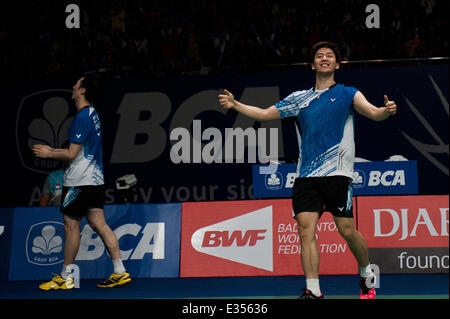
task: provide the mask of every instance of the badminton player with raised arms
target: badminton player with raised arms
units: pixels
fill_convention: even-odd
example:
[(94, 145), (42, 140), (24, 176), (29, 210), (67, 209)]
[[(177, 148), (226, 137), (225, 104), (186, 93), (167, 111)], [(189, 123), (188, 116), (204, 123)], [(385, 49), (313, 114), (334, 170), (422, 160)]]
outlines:
[(75, 102), (77, 113), (73, 119), (69, 128), (68, 135), (70, 144), (68, 149), (56, 149), (46, 145), (33, 145), (34, 155), (41, 158), (52, 158), (71, 161), (64, 175), (61, 209), (64, 219), (65, 238), (64, 251), (64, 264), (60, 275), (56, 275), (51, 281), (42, 284), (38, 287), (43, 290), (62, 289), (70, 289), (74, 287), (74, 281), (69, 270), (69, 265), (73, 265), (80, 245), (80, 221), (85, 216), (92, 229), (98, 233), (105, 245), (112, 260), (114, 271), (111, 276), (97, 285), (103, 288), (119, 286), (131, 281), (130, 275), (125, 269), (121, 259), (119, 246), (117, 237), (105, 221), (104, 212), (104, 185), (101, 123), (97, 112), (92, 103), (98, 88), (98, 79), (94, 76), (85, 76), (77, 81), (73, 87), (72, 98)]
[(356, 88), (336, 83), (334, 78), (335, 72), (339, 68), (341, 59), (337, 46), (333, 42), (322, 41), (315, 44), (311, 50), (311, 66), (315, 73), (315, 84), (312, 88), (294, 92), (281, 101), (265, 109), (254, 106), (246, 105), (235, 100), (233, 94), (226, 90), (218, 96), (220, 105), (227, 109), (232, 109), (255, 120), (263, 121), (291, 117), (295, 117), (299, 149), (299, 156), (296, 179), (293, 187), (292, 204), (294, 216), (297, 222), (301, 245), (301, 261), (306, 279), (306, 288), (300, 299), (323, 299), (319, 283), (319, 250), (315, 235), (316, 227), (321, 215), (325, 211), (331, 212), (340, 235), (345, 239), (359, 265), (360, 273), (360, 299), (375, 299), (374, 276), (370, 266), (367, 243), (361, 233), (356, 230), (353, 217), (352, 196), (352, 182), (355, 152), (353, 119), (355, 111), (364, 116), (376, 121), (382, 121), (397, 113), (397, 105), (384, 94), (384, 106), (378, 107), (372, 104)]

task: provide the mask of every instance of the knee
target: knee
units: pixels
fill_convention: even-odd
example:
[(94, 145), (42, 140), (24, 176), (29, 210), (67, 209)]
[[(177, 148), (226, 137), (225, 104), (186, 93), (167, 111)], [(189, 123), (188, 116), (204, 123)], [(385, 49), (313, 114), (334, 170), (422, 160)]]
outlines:
[(356, 229), (349, 227), (347, 228), (346, 228), (339, 230), (339, 232), (344, 239), (348, 242), (348, 241), (352, 241), (355, 237), (357, 232)]
[(105, 223), (97, 223), (89, 222), (89, 224), (93, 231), (99, 234), (101, 233), (106, 225)]
[(65, 232), (68, 233), (76, 233), (80, 231), (79, 229), (79, 225), (76, 223), (65, 223), (64, 226)]
[(314, 242), (316, 238), (315, 234), (318, 220), (320, 215), (316, 213), (312, 213), (304, 212), (306, 213), (297, 214), (295, 217), (296, 221), (297, 221), (299, 237), (302, 244), (310, 242)]
[(315, 228), (313, 227), (303, 227), (299, 225), (298, 230), (300, 240), (302, 243), (311, 241), (315, 240)]

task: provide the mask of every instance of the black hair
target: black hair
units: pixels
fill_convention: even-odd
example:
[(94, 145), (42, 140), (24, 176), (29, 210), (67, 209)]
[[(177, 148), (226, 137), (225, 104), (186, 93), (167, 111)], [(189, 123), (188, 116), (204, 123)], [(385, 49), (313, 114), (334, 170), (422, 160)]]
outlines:
[(85, 99), (91, 103), (97, 102), (96, 101), (99, 93), (100, 83), (100, 79), (98, 75), (87, 74), (89, 75), (84, 75), (82, 80), (80, 84), (80, 87), (85, 88), (85, 94), (84, 92)]
[(334, 53), (336, 58), (336, 62), (339, 63), (341, 62), (341, 55), (339, 50), (336, 44), (332, 42), (328, 41), (320, 41), (312, 46), (310, 53), (310, 58), (312, 63), (314, 63), (314, 60), (316, 52), (321, 48), (325, 47), (331, 49)]

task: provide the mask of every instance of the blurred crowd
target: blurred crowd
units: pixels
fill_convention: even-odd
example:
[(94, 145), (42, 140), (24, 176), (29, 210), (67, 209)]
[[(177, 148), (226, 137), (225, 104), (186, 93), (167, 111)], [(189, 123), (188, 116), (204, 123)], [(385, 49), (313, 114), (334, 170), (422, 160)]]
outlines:
[[(51, 0), (16, 2), (10, 10), (2, 9), (0, 15), (0, 73), (2, 82), (12, 82), (40, 79), (70, 79), (84, 72), (102, 70), (114, 77), (127, 76), (149, 76), (208, 74), (237, 71), (259, 71), (270, 65), (309, 62), (309, 47), (318, 40), (331, 40), (339, 45), (344, 60), (397, 59), (448, 56), (449, 49), (447, 16), (449, 12), (449, 0), (382, 0), (374, 1), (352, 0), (248, 0), (186, 0), (182, 1), (162, 0), (87, 0), (69, 1)], [(81, 11), (81, 29), (66, 29), (65, 24), (65, 6), (70, 3), (77, 3)], [(380, 29), (367, 29), (365, 21), (368, 14), (364, 11), (369, 3), (379, 4), (381, 25)]]

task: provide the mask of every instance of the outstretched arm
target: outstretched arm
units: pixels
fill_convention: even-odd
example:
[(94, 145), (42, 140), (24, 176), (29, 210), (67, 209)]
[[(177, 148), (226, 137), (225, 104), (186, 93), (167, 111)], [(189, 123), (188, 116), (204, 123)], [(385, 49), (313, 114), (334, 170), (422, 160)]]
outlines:
[(46, 145), (37, 144), (33, 146), (33, 152), (35, 156), (42, 158), (51, 158), (63, 160), (72, 160), (76, 158), (78, 154), (81, 149), (82, 145), (77, 143), (70, 143), (69, 149), (56, 149)]
[(356, 111), (362, 115), (376, 121), (382, 121), (386, 119), (391, 115), (396, 114), (397, 110), (397, 106), (394, 101), (390, 101), (386, 95), (384, 95), (384, 107), (377, 107), (370, 103), (359, 90), (355, 95), (353, 100), (353, 104)]
[(227, 89), (224, 90), (225, 94), (218, 95), (220, 105), (225, 108), (228, 109), (234, 108), (238, 112), (251, 118), (259, 121), (263, 121), (277, 119), (281, 118), (280, 114), (278, 110), (275, 106), (271, 106), (267, 109), (263, 109), (258, 107), (247, 105), (235, 100), (233, 94), (228, 91)]

